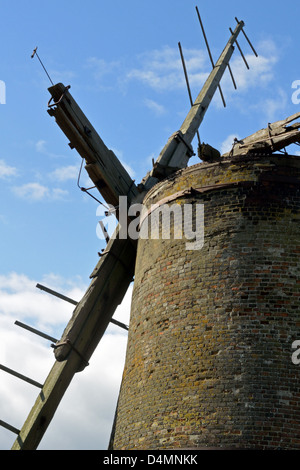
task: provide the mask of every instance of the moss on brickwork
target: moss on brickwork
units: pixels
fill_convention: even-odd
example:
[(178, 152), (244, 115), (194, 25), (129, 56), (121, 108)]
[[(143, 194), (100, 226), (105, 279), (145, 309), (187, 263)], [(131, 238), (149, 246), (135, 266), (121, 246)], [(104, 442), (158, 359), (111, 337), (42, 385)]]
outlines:
[(112, 443), (113, 449), (155, 449), (225, 447), (269, 449), (300, 449), (300, 367), (291, 362), (292, 342), (300, 337), (300, 282), (299, 271), (300, 233), (299, 229), (300, 205), (299, 189), (300, 171), (299, 157), (283, 156), (270, 156), (226, 161), (216, 164), (199, 164), (182, 171), (155, 186), (147, 196), (146, 203), (149, 206), (179, 191), (191, 188), (207, 188), (202, 192), (195, 191), (179, 198), (176, 203), (204, 203), (205, 230), (204, 247), (199, 250), (186, 250), (186, 240), (139, 240), (127, 353)]

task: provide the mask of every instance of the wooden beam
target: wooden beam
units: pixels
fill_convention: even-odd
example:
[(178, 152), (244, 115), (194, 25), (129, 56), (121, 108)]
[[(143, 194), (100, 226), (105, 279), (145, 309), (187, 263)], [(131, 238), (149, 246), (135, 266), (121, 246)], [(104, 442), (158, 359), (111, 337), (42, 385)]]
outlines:
[[(92, 281), (81, 301), (77, 305), (69, 322), (60, 340), (56, 345), (55, 355), (56, 359), (61, 361), (66, 359), (71, 351), (73, 346), (77, 349), (85, 360), (88, 361), (104, 333), (118, 305), (121, 303), (129, 285), (133, 278), (136, 252), (136, 246), (134, 241), (116, 238), (111, 238), (106, 248), (92, 274)], [(85, 367), (84, 361), (80, 370)]]
[(49, 103), (49, 114), (55, 117), (57, 123), (69, 140), (71, 148), (75, 148), (88, 165), (87, 169), (90, 177), (107, 203), (117, 206), (119, 196), (128, 196), (128, 202), (129, 204), (139, 193), (132, 179), (112, 150), (108, 149), (92, 125), (74, 99), (69, 91), (69, 87), (65, 87), (61, 82), (49, 88), (49, 91), (52, 97)]
[(12, 450), (35, 450), (38, 446), (52, 419), (62, 399), (76, 372), (82, 371), (86, 366), (105, 331), (117, 307), (121, 302), (133, 277), (136, 253), (136, 249), (131, 240), (111, 239), (108, 245), (109, 252), (101, 257), (94, 271), (92, 280), (84, 296), (75, 309), (72, 318), (66, 328), (61, 339), (55, 346), (55, 354), (56, 360), (30, 413), (13, 445)]
[(166, 145), (161, 152), (152, 170), (144, 181), (147, 188), (146, 180), (150, 178), (157, 177), (159, 178), (160, 174), (164, 174), (164, 168), (168, 173), (179, 168), (185, 168), (191, 155), (190, 148), (193, 139), (199, 127), (203, 120), (207, 110), (220, 83), (222, 77), (227, 67), (234, 50), (234, 44), (239, 34), (244, 26), (244, 22), (241, 21), (236, 27), (227, 44), (200, 92), (184, 121), (179, 131), (170, 137)]
[(300, 117), (300, 113), (297, 113), (285, 119), (269, 124), (267, 128), (263, 128), (247, 137), (240, 140), (236, 140), (231, 151), (224, 154), (223, 157), (232, 156), (244, 155), (251, 152), (267, 152), (271, 153), (282, 149), (293, 143), (296, 143), (300, 141), (300, 122), (293, 123), (291, 122)]

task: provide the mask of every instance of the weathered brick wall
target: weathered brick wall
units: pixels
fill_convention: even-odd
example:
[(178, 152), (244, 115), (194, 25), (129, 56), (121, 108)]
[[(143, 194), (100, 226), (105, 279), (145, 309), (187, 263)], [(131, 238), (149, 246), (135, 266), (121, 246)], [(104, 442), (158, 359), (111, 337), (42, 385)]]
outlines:
[(291, 359), (293, 341), (300, 338), (300, 288), (299, 265), (300, 243), (300, 200), (299, 196), (300, 162), (299, 157), (272, 156), (228, 161), (217, 164), (200, 164), (182, 171), (154, 187), (146, 198), (148, 206), (179, 191), (192, 187), (204, 190), (178, 199), (177, 203), (203, 203), (205, 212), (205, 237), (203, 249), (194, 251), (186, 250), (186, 240), (139, 240), (127, 354), (116, 418), (116, 425), (111, 447), (115, 449), (154, 449), (224, 447), (276, 449), (300, 449), (300, 366), (294, 365)]

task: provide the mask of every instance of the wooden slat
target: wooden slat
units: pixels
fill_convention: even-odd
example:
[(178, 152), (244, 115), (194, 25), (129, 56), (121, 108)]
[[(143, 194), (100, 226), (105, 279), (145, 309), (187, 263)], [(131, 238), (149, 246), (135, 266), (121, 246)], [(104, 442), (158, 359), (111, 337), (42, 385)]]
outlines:
[(117, 307), (121, 302), (131, 282), (134, 270), (136, 249), (130, 240), (111, 239), (109, 243), (110, 254), (103, 256), (96, 267), (92, 281), (84, 296), (75, 309), (72, 317), (59, 343), (69, 338), (74, 348), (67, 344), (55, 350), (57, 358), (29, 415), (13, 445), (12, 450), (35, 450), (38, 446), (76, 372), (83, 370), (93, 353), (104, 333)]
[(178, 139), (178, 133), (171, 136), (169, 140), (158, 157), (155, 167), (150, 173), (148, 177), (159, 177), (160, 167), (167, 167), (176, 169), (179, 168), (184, 168), (187, 164), (190, 157), (188, 153), (188, 148), (191, 144), (199, 127), (202, 122), (213, 97), (220, 83), (222, 77), (226, 69), (234, 50), (234, 44), (245, 23), (241, 21), (236, 28), (223, 51), (190, 110), (181, 127), (179, 133), (182, 137), (185, 143)]
[(55, 362), (44, 384), (43, 388), (39, 394), (33, 407), (20, 431), (18, 436), (13, 445), (11, 450), (36, 450), (52, 419), (63, 396), (74, 376), (76, 372), (77, 368), (81, 361), (80, 357), (74, 353), (70, 357), (68, 361), (60, 362)]
[(20, 430), (9, 424), (2, 420), (0, 420), (0, 426), (1, 426), (10, 431), (18, 435), (20, 432)]
[(37, 335), (47, 340), (55, 343), (56, 341), (57, 343), (57, 339), (36, 329), (30, 326), (18, 321), (15, 321), (15, 324), (20, 327), (31, 332), (32, 333)]
[(27, 377), (1, 364), (0, 365), (0, 369), (7, 373), (8, 373), (30, 384), (39, 388), (41, 388), (44, 386), (38, 382)]

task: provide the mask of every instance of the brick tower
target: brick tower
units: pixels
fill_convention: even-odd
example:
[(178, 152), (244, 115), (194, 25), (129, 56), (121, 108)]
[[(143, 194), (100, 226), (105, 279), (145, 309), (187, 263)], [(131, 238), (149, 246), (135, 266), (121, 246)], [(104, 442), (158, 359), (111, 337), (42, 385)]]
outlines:
[(275, 155), (263, 156), (248, 155), (238, 158), (228, 157), (217, 163), (202, 163), (180, 171), (156, 185), (148, 194), (144, 203), (148, 207), (166, 200), (168, 204), (204, 204), (204, 246), (198, 250), (186, 250), (186, 239), (139, 239), (127, 354), (110, 449), (184, 449), (193, 448), (300, 449), (300, 367), (292, 363), (292, 342), (300, 337), (300, 313), (299, 266), (300, 240), (299, 230), (300, 204), (299, 192), (300, 172), (300, 157)]

